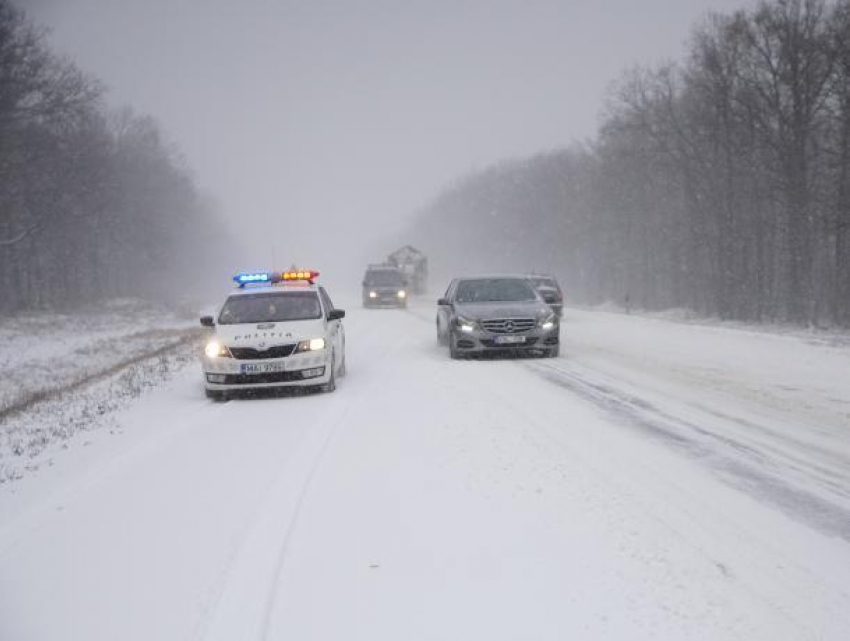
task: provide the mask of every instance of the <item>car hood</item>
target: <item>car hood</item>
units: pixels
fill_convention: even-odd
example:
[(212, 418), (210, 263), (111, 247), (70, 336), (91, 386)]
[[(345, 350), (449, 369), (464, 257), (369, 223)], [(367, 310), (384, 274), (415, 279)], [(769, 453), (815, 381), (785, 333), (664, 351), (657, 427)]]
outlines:
[(325, 336), (324, 324), (322, 318), (312, 320), (228, 325), (217, 325), (215, 332), (217, 339), (229, 347), (242, 347), (265, 348), (293, 343), (302, 340)]
[(455, 310), (457, 314), (474, 320), (482, 320), (508, 318), (538, 318), (551, 313), (551, 308), (543, 302), (530, 301), (528, 302), (503, 302), (481, 303), (455, 303)]

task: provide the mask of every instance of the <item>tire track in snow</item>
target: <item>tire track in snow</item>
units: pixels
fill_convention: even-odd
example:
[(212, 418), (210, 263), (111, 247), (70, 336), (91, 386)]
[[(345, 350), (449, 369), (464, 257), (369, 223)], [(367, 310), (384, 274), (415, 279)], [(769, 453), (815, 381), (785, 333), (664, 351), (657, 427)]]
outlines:
[[(707, 427), (721, 419), (717, 416), (702, 424), (668, 413), (645, 400), (615, 388), (609, 383), (596, 382), (591, 374), (582, 371), (577, 367), (538, 362), (524, 362), (524, 366), (543, 378), (594, 404), (620, 423), (641, 429), (644, 434), (697, 460), (718, 474), (723, 481), (779, 509), (794, 519), (805, 523), (826, 534), (850, 541), (850, 509), (822, 495), (790, 482), (787, 477), (788, 462), (775, 459), (776, 454), (724, 434), (720, 430)], [(811, 469), (802, 470), (807, 477), (828, 491), (835, 487), (847, 486), (841, 479), (827, 479), (828, 483), (823, 483)]]
[[(292, 462), (275, 481), (262, 502), (255, 518), (237, 539), (226, 568), (221, 574), (217, 593), (211, 605), (203, 609), (205, 615), (196, 626), (195, 639), (209, 641), (231, 641), (235, 639), (263, 641), (268, 638), (274, 618), (277, 598), (292, 541), (296, 533), (300, 516), (309, 496), (313, 480), (320, 469), (325, 456), (353, 408), (367, 401), (370, 391), (380, 383), (380, 378), (369, 378), (365, 388), (346, 390), (352, 369), (349, 361), (346, 374), (334, 395), (326, 400), (330, 402), (299, 444), (298, 451), (287, 458)], [(384, 358), (390, 353), (390, 345), (387, 341), (369, 352), (373, 357)]]

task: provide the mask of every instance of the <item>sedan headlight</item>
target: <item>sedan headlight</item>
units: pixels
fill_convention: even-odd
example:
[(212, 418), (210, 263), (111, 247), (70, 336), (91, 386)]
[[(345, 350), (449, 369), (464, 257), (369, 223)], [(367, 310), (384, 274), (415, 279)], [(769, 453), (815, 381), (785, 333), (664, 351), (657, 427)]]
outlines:
[(557, 320), (557, 316), (553, 313), (545, 316), (539, 321), (539, 327), (545, 330), (549, 330), (555, 327)]
[(304, 340), (299, 342), (295, 351), (297, 353), (303, 352), (320, 350), (325, 348), (326, 343), (324, 338), (312, 338), (314, 339)]
[(473, 320), (465, 317), (459, 316), (456, 319), (456, 323), (459, 329), (463, 332), (473, 332), (477, 323)]
[(210, 358), (225, 357), (231, 357), (231, 354), (228, 348), (216, 341), (210, 341), (205, 347), (205, 355)]

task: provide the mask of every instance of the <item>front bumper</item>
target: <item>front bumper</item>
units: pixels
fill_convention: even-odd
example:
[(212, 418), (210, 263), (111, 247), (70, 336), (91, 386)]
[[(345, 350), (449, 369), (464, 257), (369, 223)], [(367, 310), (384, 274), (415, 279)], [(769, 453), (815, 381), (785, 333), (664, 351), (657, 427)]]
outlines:
[[(407, 297), (398, 297), (398, 289), (386, 290), (378, 290), (372, 289), (370, 290), (364, 290), (362, 298), (364, 307), (394, 307), (403, 308), (407, 306)], [(376, 297), (373, 298), (368, 295), (370, 291), (376, 292)]]
[(463, 332), (456, 328), (452, 330), (454, 345), (459, 352), (472, 355), (479, 355), (489, 353), (511, 353), (538, 352), (551, 349), (559, 345), (560, 326), (556, 324), (553, 328), (545, 329), (538, 327), (520, 334), (511, 334), (510, 336), (522, 337), (523, 343), (499, 343), (499, 337), (508, 335), (488, 332), (478, 327), (469, 332)]
[[(211, 391), (232, 391), (252, 389), (287, 387), (308, 387), (326, 384), (330, 380), (331, 372), (330, 350), (325, 349), (312, 352), (307, 352), (277, 359), (245, 360), (226, 357), (211, 358), (202, 356), (202, 366), (205, 388)], [(251, 366), (248, 369), (283, 368), (277, 371), (246, 372), (243, 365)]]

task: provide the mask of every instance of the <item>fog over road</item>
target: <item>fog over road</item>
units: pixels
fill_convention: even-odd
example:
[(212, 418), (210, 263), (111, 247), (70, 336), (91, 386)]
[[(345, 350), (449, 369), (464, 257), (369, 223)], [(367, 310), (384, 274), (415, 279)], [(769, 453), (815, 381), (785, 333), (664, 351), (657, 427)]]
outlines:
[(419, 300), (408, 311), (347, 309), (348, 373), (333, 394), (289, 395), (213, 403), (204, 398), (199, 368), (195, 365), (118, 416), (122, 433), (92, 432), (34, 475), (0, 486), (0, 639), (317, 639), (409, 640), (530, 639), (847, 639), (850, 622), (850, 400), (845, 386), (849, 347), (800, 338), (567, 309), (559, 359), (452, 361), (435, 340), (432, 304)]

